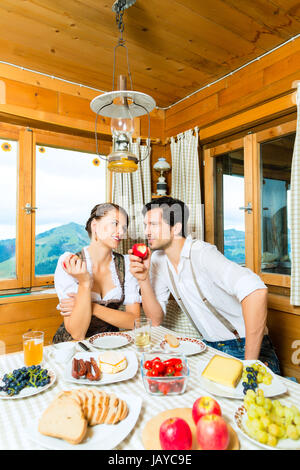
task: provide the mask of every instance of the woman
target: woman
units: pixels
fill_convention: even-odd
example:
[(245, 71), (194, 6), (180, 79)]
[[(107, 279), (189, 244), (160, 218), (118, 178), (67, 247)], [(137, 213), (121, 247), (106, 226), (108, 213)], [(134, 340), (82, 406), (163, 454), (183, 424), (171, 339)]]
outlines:
[[(80, 340), (100, 332), (109, 331), (118, 331), (119, 328), (132, 329), (136, 318), (140, 315), (140, 299), (138, 282), (131, 274), (129, 268), (129, 256), (114, 252), (127, 231), (128, 221), (128, 216), (125, 210), (115, 204), (105, 203), (94, 206), (85, 227), (91, 240), (90, 245), (83, 248), (81, 252), (74, 255), (68, 252), (60, 256), (54, 276), (55, 288), (60, 301), (69, 311), (63, 308), (64, 322), (57, 331), (52, 342), (56, 343), (73, 339)], [(122, 305), (126, 305), (124, 311), (118, 310)]]

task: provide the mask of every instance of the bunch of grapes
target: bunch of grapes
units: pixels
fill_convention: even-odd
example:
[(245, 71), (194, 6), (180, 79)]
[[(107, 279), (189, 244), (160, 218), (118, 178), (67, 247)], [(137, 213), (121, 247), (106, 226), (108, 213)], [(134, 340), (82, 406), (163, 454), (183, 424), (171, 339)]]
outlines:
[(262, 364), (258, 363), (254, 363), (251, 367), (244, 367), (242, 377), (243, 393), (246, 394), (249, 389), (255, 391), (258, 387), (259, 383), (263, 383), (266, 385), (270, 385), (272, 382), (272, 374), (268, 373), (266, 368)]
[(4, 375), (2, 380), (4, 384), (0, 389), (0, 391), (4, 391), (10, 396), (17, 395), (22, 390), (26, 387), (42, 387), (46, 385), (50, 382), (50, 377), (47, 369), (42, 369), (40, 365), (34, 366), (24, 367), (17, 369), (13, 370), (13, 372)]
[(272, 401), (271, 399), (265, 398), (262, 390), (252, 391), (254, 390), (248, 390), (244, 399), (244, 405), (247, 411), (247, 418), (246, 425), (249, 435), (261, 443), (275, 447), (277, 444), (279, 439), (288, 439), (298, 440), (300, 437), (300, 410), (294, 405), (290, 407), (283, 405), (277, 400)]

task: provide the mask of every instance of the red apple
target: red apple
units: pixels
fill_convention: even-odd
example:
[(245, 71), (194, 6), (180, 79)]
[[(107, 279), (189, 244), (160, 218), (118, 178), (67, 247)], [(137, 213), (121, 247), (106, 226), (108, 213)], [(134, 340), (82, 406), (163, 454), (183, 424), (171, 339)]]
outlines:
[(220, 416), (222, 415), (221, 408), (217, 401), (212, 398), (213, 397), (204, 396), (199, 398), (194, 402), (192, 409), (192, 413), (193, 419), (195, 423), (196, 424), (202, 416), (210, 414), (215, 414)]
[(148, 255), (148, 249), (146, 245), (142, 243), (137, 243), (133, 245), (132, 250), (133, 251), (133, 255), (137, 256), (143, 259), (146, 259)]
[(203, 450), (223, 450), (227, 449), (230, 440), (229, 433), (227, 425), (225, 421), (221, 416), (213, 414), (203, 416), (199, 420), (196, 427), (196, 436), (199, 444)]
[(166, 419), (162, 424), (161, 423), (159, 434), (160, 443), (163, 450), (190, 450), (192, 446), (192, 435), (190, 427), (186, 421), (177, 417)]

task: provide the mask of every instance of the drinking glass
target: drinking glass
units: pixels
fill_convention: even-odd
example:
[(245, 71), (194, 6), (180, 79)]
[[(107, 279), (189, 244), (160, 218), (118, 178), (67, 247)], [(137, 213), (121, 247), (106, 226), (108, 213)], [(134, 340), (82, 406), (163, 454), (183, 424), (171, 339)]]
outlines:
[(134, 331), (135, 345), (138, 351), (146, 351), (150, 349), (151, 345), (151, 327), (152, 323), (150, 319), (136, 319), (134, 322)]
[(38, 365), (42, 363), (43, 357), (44, 333), (39, 331), (30, 331), (23, 334), (23, 342), (24, 362), (25, 366)]

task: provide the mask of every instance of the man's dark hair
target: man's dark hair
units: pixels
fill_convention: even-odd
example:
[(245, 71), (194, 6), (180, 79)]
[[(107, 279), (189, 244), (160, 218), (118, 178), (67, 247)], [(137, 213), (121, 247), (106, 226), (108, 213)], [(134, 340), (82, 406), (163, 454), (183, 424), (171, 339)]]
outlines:
[(143, 216), (149, 211), (158, 208), (162, 209), (163, 220), (167, 223), (172, 227), (177, 223), (181, 223), (182, 227), (181, 233), (179, 235), (186, 238), (187, 234), (187, 224), (189, 216), (189, 210), (186, 204), (181, 200), (166, 196), (161, 197), (156, 199), (152, 199), (149, 203), (145, 204), (142, 210)]

